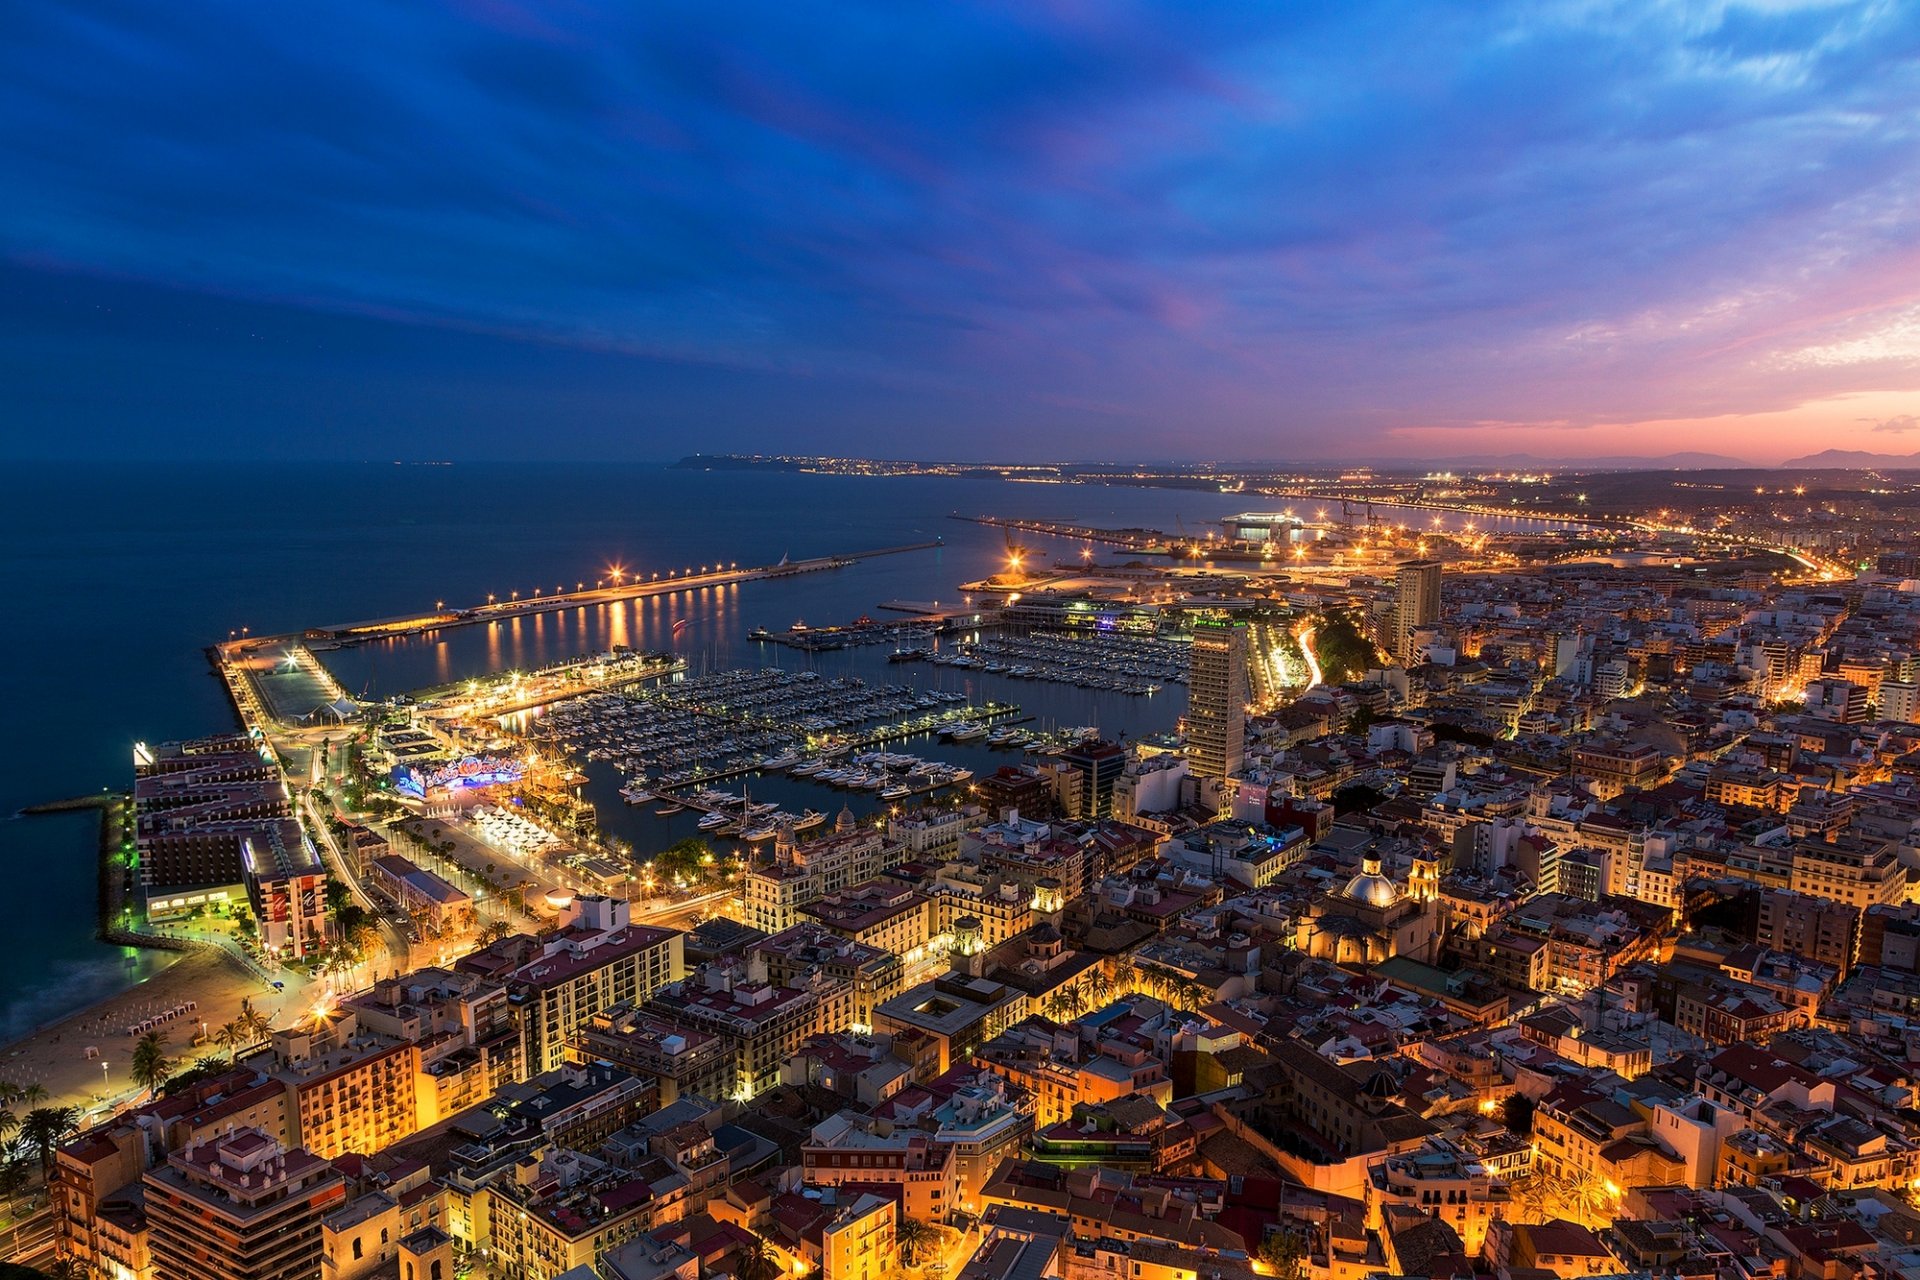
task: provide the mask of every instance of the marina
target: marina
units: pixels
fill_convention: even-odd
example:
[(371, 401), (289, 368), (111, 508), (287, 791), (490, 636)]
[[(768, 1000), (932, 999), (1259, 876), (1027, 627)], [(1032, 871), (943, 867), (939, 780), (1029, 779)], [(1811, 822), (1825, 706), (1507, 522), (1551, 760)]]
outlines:
[(1025, 635), (996, 635), (985, 637), (952, 651), (923, 655), (935, 665), (975, 669), (1012, 678), (1068, 684), (1081, 688), (1141, 696), (1158, 693), (1169, 684), (1186, 683), (1186, 643), (1177, 640), (1144, 636), (1033, 633)]
[(655, 684), (626, 694), (596, 692), (552, 706), (541, 716), (508, 718), (502, 723), (532, 742), (556, 748), (586, 762), (611, 762), (627, 778), (620, 794), (631, 804), (641, 804), (670, 789), (741, 774), (794, 768), (890, 740), (941, 731), (963, 732), (988, 720), (1016, 714), (1019, 708), (997, 704), (975, 707), (957, 692), (871, 684), (858, 678), (769, 668), (726, 671)]

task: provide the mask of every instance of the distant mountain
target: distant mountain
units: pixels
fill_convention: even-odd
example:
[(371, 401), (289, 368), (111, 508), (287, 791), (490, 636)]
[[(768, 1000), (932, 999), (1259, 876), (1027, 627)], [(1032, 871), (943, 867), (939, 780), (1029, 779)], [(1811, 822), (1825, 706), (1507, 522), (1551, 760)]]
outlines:
[(1856, 450), (1827, 449), (1819, 453), (1789, 460), (1780, 464), (1780, 469), (1853, 469), (1920, 470), (1920, 453), (1906, 454), (1887, 454)]
[(1656, 457), (1628, 456), (1590, 458), (1544, 458), (1528, 454), (1470, 456), (1444, 460), (1444, 465), (1485, 468), (1591, 471), (1596, 470), (1704, 470), (1753, 469), (1755, 464), (1738, 458), (1699, 452), (1681, 452)]

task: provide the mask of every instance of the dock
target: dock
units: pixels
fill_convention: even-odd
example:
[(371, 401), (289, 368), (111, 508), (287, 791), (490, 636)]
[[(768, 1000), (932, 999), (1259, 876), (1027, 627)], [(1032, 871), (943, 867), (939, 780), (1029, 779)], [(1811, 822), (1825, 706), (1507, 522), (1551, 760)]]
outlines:
[(249, 637), (226, 641), (217, 646), (223, 659), (264, 647), (302, 641), (310, 649), (324, 650), (381, 639), (405, 637), (446, 628), (496, 622), (542, 613), (677, 593), (848, 567), (866, 559), (939, 548), (945, 541), (937, 538), (929, 541), (749, 567), (655, 573), (620, 584), (506, 600), (493, 599), (465, 607), (437, 608), (431, 612), (315, 627), (301, 632)]
[[(713, 770), (694, 780), (657, 789), (654, 794), (661, 800), (708, 813), (724, 811), (721, 806), (710, 805), (696, 798), (692, 793), (716, 783), (764, 771), (758, 764)], [(926, 726), (886, 725), (844, 744), (844, 754), (850, 755), (903, 739), (937, 733), (937, 729)], [(990, 703), (984, 707), (959, 707), (943, 719), (950, 721), (968, 719), (983, 723), (1003, 722), (1024, 723), (1033, 720), (1032, 716), (1022, 716), (1019, 705)], [(913, 788), (912, 795), (926, 794), (952, 784), (938, 783), (932, 785)]]
[(949, 518), (991, 527), (1080, 541), (1085, 543), (1121, 547), (1143, 554), (1166, 555), (1171, 553), (1172, 537), (1162, 531), (1146, 529), (1106, 529), (1055, 522), (987, 516), (972, 516), (955, 513)]

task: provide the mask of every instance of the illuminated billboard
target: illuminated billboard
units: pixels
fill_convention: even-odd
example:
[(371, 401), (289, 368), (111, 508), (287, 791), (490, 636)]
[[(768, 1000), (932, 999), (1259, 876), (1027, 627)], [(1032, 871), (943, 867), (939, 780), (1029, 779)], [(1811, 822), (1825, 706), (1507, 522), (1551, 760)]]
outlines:
[(471, 789), (516, 782), (523, 776), (523, 766), (514, 759), (492, 756), (470, 756), (460, 760), (449, 762), (424, 774), (415, 767), (403, 764), (395, 766), (392, 772), (394, 788), (402, 793), (421, 799), (459, 789)]

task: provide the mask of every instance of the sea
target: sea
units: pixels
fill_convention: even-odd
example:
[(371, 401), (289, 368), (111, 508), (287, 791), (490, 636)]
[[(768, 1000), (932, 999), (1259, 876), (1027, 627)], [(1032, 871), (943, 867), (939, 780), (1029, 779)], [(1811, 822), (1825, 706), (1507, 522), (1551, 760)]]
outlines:
[[(1135, 737), (1172, 730), (1185, 706), (1178, 684), (1149, 696), (1109, 694), (917, 663), (888, 664), (884, 645), (811, 654), (748, 637), (749, 630), (903, 616), (882, 610), (885, 601), (958, 603), (961, 585), (1002, 568), (1009, 540), (1002, 530), (954, 517), (988, 515), (1098, 526), (1197, 531), (1231, 513), (1286, 504), (1209, 490), (940, 477), (860, 477), (763, 470), (690, 470), (659, 464), (16, 464), (0, 475), (0, 553), (12, 621), (0, 629), (6, 731), (0, 799), (0, 859), (0, 1043), (146, 978), (168, 957), (96, 941), (95, 815), (18, 816), (23, 806), (129, 786), (133, 743), (190, 737), (233, 727), (234, 716), (204, 648), (241, 630), (270, 634), (591, 583), (614, 566), (644, 574), (722, 563), (763, 564), (937, 540), (941, 547), (863, 560), (850, 567), (464, 628), (319, 654), (350, 693), (370, 698), (607, 648), (677, 649), (695, 672), (745, 666), (802, 667), (884, 683), (960, 689), (974, 700), (1015, 701), (1039, 726), (1089, 726)], [(669, 819), (620, 802), (618, 775), (596, 764), (588, 789), (608, 834), (644, 856), (694, 832), (692, 813)], [(879, 803), (798, 778), (746, 778), (755, 798), (834, 812), (850, 799), (858, 814)], [(897, 748), (986, 770), (1014, 758), (984, 746), (917, 740)], [(1078, 563), (1079, 542), (1022, 533), (1017, 540), (1047, 562)]]

